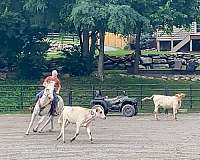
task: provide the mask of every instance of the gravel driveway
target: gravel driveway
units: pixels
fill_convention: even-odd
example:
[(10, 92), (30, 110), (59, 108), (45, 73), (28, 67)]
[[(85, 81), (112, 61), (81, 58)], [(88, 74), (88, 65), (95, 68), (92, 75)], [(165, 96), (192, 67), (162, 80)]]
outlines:
[(47, 132), (48, 126), (45, 133), (35, 133), (31, 132), (29, 136), (24, 135), (26, 129), (29, 123), (30, 115), (0, 115), (0, 160), (22, 160), (24, 159), (29, 160), (33, 159), (37, 160), (41, 159), (62, 160), (130, 160), (176, 160), (183, 159), (187, 160), (191, 159), (198, 160), (200, 159), (200, 114), (178, 114), (178, 121), (172, 121), (172, 115), (167, 115), (161, 114), (159, 121), (154, 120), (154, 116), (151, 114), (139, 114), (137, 117), (127, 118), (120, 116), (108, 116), (106, 120), (97, 120), (93, 125), (93, 132), (94, 144), (90, 144), (85, 128), (81, 128), (80, 136), (72, 143), (68, 142), (75, 132), (75, 125), (70, 125), (66, 130), (66, 143), (64, 144), (60, 141), (55, 141), (59, 131), (58, 125), (55, 126), (55, 132)]

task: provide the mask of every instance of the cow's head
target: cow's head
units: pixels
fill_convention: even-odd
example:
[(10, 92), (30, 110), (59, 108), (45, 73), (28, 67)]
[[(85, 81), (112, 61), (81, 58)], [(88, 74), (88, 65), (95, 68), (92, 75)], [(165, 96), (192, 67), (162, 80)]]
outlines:
[(96, 105), (92, 107), (95, 109), (91, 110), (94, 112), (95, 117), (101, 118), (102, 119), (106, 119), (106, 116), (105, 116), (103, 107), (99, 105)]
[(177, 99), (181, 101), (186, 95), (187, 94), (182, 93), (178, 93), (174, 95), (178, 98)]

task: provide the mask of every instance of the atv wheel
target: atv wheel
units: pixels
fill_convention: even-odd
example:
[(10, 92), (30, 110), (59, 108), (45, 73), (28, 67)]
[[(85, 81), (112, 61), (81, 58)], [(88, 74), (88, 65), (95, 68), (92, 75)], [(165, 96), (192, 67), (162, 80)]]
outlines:
[(127, 104), (122, 107), (122, 112), (123, 116), (128, 117), (132, 117), (132, 116), (137, 114), (135, 109), (134, 106), (130, 105), (131, 104)]
[[(98, 104), (98, 105), (104, 112), (105, 117), (106, 116), (108, 112), (107, 108), (106, 110), (104, 106)], [(92, 109), (95, 109), (97, 107), (94, 105), (93, 104)]]

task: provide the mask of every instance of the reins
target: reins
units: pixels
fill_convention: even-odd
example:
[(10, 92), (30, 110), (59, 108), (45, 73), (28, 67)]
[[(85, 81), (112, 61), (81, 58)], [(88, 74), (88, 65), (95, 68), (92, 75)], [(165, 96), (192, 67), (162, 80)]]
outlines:
[(42, 106), (40, 100), (41, 98), (38, 99), (39, 105), (40, 108), (43, 109), (48, 105), (51, 104), (51, 101), (49, 97), (48, 96), (49, 95), (42, 94), (48, 97), (48, 99), (49, 101), (43, 105)]

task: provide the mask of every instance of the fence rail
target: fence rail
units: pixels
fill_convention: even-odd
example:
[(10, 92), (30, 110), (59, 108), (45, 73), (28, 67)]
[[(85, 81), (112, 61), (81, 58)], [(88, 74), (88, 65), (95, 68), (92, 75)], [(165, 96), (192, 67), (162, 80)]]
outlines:
[[(142, 102), (141, 103), (141, 99), (147, 96), (151, 96), (153, 94), (173, 95), (178, 92), (182, 92), (186, 94), (186, 97), (183, 102), (183, 107), (191, 111), (200, 111), (200, 88), (198, 85), (188, 84), (173, 85), (147, 84), (120, 85), (120, 86), (109, 84), (83, 84), (79, 85), (71, 85), (70, 88), (61, 91), (61, 95), (63, 98), (66, 105), (76, 105), (89, 106), (91, 101), (95, 96), (95, 90), (101, 90), (104, 96), (113, 97), (120, 95), (125, 89), (129, 97), (133, 97), (137, 98), (138, 102), (141, 112), (152, 112), (153, 108), (153, 104), (152, 101)], [(42, 90), (42, 86), (34, 85), (0, 85), (0, 112), (24, 111), (26, 111), (33, 102), (35, 98), (36, 93)]]

